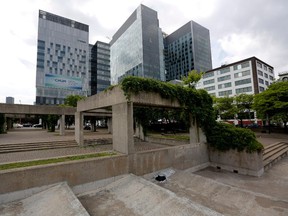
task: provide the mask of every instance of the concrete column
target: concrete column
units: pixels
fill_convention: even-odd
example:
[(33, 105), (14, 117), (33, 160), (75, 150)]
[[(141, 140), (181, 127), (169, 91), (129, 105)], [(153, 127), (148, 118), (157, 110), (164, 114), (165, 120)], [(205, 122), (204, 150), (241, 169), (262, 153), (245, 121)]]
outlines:
[(61, 115), (60, 120), (60, 135), (63, 136), (65, 135), (65, 115)]
[(83, 113), (81, 112), (76, 112), (75, 115), (75, 139), (79, 146), (84, 146), (84, 142), (83, 129), (84, 120)]
[(190, 144), (205, 143), (207, 142), (206, 136), (203, 131), (198, 125), (196, 119), (193, 119), (191, 116), (190, 119), (190, 127), (189, 131), (190, 135)]
[(112, 107), (112, 114), (113, 122), (112, 120), (113, 136), (113, 148), (114, 150), (125, 154), (129, 154), (134, 153), (134, 149), (133, 128), (133, 104), (131, 103), (125, 102), (125, 103), (114, 105)]
[(108, 133), (112, 134), (113, 133), (112, 122), (112, 118), (108, 118), (107, 121)]
[(141, 124), (136, 123), (135, 134), (135, 136), (139, 138), (141, 140), (145, 140), (145, 138), (143, 128)]

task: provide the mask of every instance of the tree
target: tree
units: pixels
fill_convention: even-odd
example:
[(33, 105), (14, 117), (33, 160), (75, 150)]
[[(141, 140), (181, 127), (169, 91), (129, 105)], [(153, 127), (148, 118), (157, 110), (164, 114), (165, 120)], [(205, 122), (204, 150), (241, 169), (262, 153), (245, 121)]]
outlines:
[(214, 105), (214, 109), (219, 116), (223, 119), (233, 119), (235, 114), (237, 114), (237, 109), (235, 104), (234, 103), (234, 97), (225, 97), (221, 98), (218, 98), (214, 99), (214, 102), (216, 102)]
[(241, 121), (241, 127), (243, 127), (243, 118), (245, 118), (245, 114), (248, 113), (249, 121), (251, 118), (251, 111), (253, 103), (254, 97), (253, 95), (249, 94), (241, 94), (236, 96), (235, 95), (235, 100), (238, 113), (238, 117)]
[(85, 96), (75, 95), (71, 95), (67, 96), (64, 100), (64, 105), (68, 106), (77, 107), (77, 103), (80, 99), (81, 100), (85, 98)]
[[(287, 120), (285, 116), (287, 116), (288, 110), (288, 84), (287, 80), (282, 82), (276, 82), (270, 85), (267, 90), (266, 90), (259, 94), (255, 95), (254, 103), (253, 105), (253, 109), (257, 111), (257, 114), (263, 118), (267, 118), (268, 120), (269, 126), (271, 118), (276, 117), (282, 116), (283, 117), (282, 121), (284, 122)], [(270, 129), (269, 127), (269, 131), (270, 133)]]
[[(61, 106), (77, 107), (77, 102), (85, 98), (85, 96), (75, 95), (71, 95), (67, 96), (64, 100), (64, 105)], [(65, 123), (66, 127), (67, 127), (71, 126), (74, 122), (75, 121), (75, 117), (73, 116), (65, 116)]]
[(196, 85), (202, 77), (203, 76), (203, 72), (198, 73), (197, 70), (193, 70), (189, 72), (187, 77), (182, 77), (182, 80), (185, 85), (188, 85), (188, 87), (193, 88), (195, 88)]

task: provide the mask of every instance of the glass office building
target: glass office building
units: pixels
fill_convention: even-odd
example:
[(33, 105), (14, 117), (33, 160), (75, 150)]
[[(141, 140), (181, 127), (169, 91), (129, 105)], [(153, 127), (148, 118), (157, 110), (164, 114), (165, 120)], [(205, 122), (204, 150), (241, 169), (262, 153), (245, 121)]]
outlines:
[(164, 55), (163, 53), (164, 47), (162, 33), (161, 29), (159, 27), (159, 23), (157, 15), (157, 12), (141, 4), (131, 15), (114, 35), (110, 43), (111, 76), (111, 83), (116, 84), (126, 76), (130, 75), (144, 77), (152, 78), (165, 81)]
[(182, 76), (186, 76), (190, 71), (195, 69), (199, 72), (204, 72), (212, 69), (211, 48), (210, 43), (210, 39), (209, 30), (200, 25), (193, 21), (191, 21), (186, 24), (171, 34), (165, 37), (164, 41), (165, 47), (165, 58), (166, 80), (168, 81), (170, 80), (181, 79)]
[(40, 10), (39, 13), (38, 34), (37, 53), (36, 86), (36, 104), (63, 104), (65, 98), (69, 95), (90, 95), (89, 79), (90, 80), (88, 69), (89, 65), (89, 45), (88, 41), (89, 35), (89, 26), (69, 19)]
[(98, 93), (104, 90), (108, 87), (110, 86), (110, 45), (106, 43), (98, 41), (97, 41), (95, 45), (90, 45), (90, 66), (91, 80), (90, 84), (91, 88), (91, 95), (97, 94)]

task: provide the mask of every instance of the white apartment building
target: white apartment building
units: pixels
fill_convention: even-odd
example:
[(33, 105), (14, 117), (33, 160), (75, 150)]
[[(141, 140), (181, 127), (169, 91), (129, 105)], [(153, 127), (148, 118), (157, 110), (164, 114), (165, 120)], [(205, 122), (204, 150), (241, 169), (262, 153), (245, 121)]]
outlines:
[(225, 65), (215, 69), (207, 71), (202, 78), (198, 83), (196, 87), (198, 89), (203, 89), (207, 90), (209, 94), (218, 97), (230, 96), (234, 96), (242, 93), (251, 94), (257, 94), (265, 90), (274, 80), (274, 68), (268, 64), (255, 57), (251, 57), (240, 61)]

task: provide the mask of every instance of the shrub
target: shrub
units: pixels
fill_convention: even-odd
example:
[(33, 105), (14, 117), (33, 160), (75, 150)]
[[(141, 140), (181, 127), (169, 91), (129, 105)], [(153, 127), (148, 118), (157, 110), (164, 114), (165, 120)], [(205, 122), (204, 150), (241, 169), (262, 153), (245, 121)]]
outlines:
[(253, 152), (257, 151), (259, 152), (263, 149), (263, 145), (257, 141), (255, 135), (251, 130), (242, 128), (237, 128), (232, 125), (228, 124), (220, 123), (215, 123), (214, 127), (213, 128), (210, 132), (207, 137), (207, 140), (212, 148), (214, 148), (220, 151), (227, 151), (231, 149), (235, 149), (239, 151), (247, 150), (245, 151), (247, 152)]

